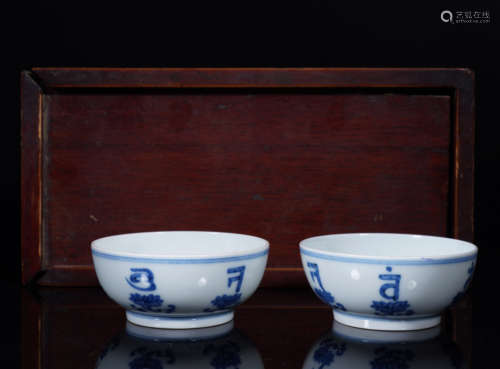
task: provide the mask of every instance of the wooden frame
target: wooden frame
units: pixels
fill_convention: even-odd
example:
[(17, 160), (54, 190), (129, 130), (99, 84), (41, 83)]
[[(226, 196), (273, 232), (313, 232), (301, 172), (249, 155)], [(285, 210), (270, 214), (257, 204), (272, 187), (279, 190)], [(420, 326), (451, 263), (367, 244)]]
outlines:
[[(44, 208), (44, 148), (45, 122), (50, 94), (58, 91), (89, 90), (99, 90), (103, 91), (137, 89), (192, 89), (197, 88), (238, 89), (242, 88), (275, 89), (317, 88), (346, 89), (351, 88), (390, 92), (397, 89), (437, 91), (445, 91), (451, 97), (452, 148), (451, 169), (449, 186), (450, 202), (450, 223), (448, 236), (471, 241), (474, 235), (473, 205), (474, 157), (474, 73), (467, 69), (453, 69), (431, 68), (419, 69), (397, 68), (350, 69), (310, 68), (217, 69), (211, 68), (183, 69), (167, 69), (145, 68), (134, 69), (112, 68), (36, 68), (21, 74), (22, 100), (21, 124), (22, 146), (21, 190), (22, 196), (21, 238), (22, 256), (22, 280), (24, 284), (36, 279), (44, 273), (41, 283), (48, 285), (91, 285), (97, 283), (91, 265), (48, 265), (44, 259), (44, 240), (43, 221), (48, 215)], [(267, 285), (286, 285), (303, 284), (304, 278), (301, 266), (268, 268), (264, 282)]]

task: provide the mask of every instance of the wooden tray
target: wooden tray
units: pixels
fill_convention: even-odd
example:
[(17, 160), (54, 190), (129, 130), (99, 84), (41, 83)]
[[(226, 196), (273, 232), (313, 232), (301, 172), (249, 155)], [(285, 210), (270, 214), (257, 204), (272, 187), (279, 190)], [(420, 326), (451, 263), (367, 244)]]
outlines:
[(464, 69), (53, 69), (39, 68), (22, 73), (22, 276), (24, 284), (35, 279), (39, 284), (58, 286), (97, 285), (89, 248), (91, 240), (111, 234), (142, 231), (190, 229), (248, 233), (268, 239), (272, 247), (263, 285), (299, 285), (307, 283), (300, 264), (298, 241), (313, 235), (348, 232), (402, 232), (449, 236), (471, 241), (473, 237), (474, 80), (472, 71)]

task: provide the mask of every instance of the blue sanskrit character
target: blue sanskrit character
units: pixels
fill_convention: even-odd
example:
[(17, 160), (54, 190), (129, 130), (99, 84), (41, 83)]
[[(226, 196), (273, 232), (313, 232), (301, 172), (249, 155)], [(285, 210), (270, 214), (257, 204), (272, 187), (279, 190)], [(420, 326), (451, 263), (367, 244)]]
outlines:
[[(175, 305), (170, 304), (164, 307), (162, 305), (164, 301), (160, 295), (150, 294), (131, 293), (129, 299), (131, 302), (130, 306), (131, 308), (142, 312), (171, 313), (176, 309)], [(149, 268), (130, 268), (131, 273), (129, 277), (124, 280), (133, 288), (140, 291), (151, 291), (156, 290), (156, 285), (154, 281), (154, 274)]]
[(154, 282), (154, 276), (151, 270), (147, 268), (131, 268), (130, 270), (132, 273), (126, 280), (129, 285), (135, 289), (142, 291), (152, 291), (156, 289), (156, 286)]
[(237, 275), (229, 277), (227, 287), (230, 288), (233, 283), (233, 282), (237, 282), (236, 288), (235, 292), (240, 292), (241, 286), (243, 281), (245, 270), (245, 266), (240, 266), (238, 267), (232, 268), (228, 268), (227, 271), (228, 274), (234, 274), (236, 273)]
[(225, 294), (216, 296), (210, 303), (214, 307), (205, 308), (204, 311), (207, 312), (212, 312), (218, 310), (222, 310), (230, 308), (236, 305), (241, 299), (242, 295), (240, 291), (243, 283), (246, 266), (242, 265), (237, 267), (228, 268), (226, 272), (229, 275), (227, 283), (227, 287), (231, 289), (234, 284), (236, 285), (234, 294)]
[[(392, 282), (382, 284), (379, 290), (380, 297), (390, 301), (372, 301), (370, 307), (374, 309), (376, 315), (390, 316), (409, 315), (413, 315), (414, 311), (410, 307), (409, 301), (399, 301), (401, 274), (380, 274), (379, 279), (383, 281), (390, 281)], [(387, 265), (386, 270), (388, 272), (392, 272), (392, 267)]]
[(328, 304), (337, 309), (341, 310), (346, 311), (346, 309), (344, 305), (338, 302), (336, 302), (334, 296), (328, 291), (324, 287), (322, 283), (318, 265), (317, 263), (307, 262), (307, 266), (308, 266), (312, 282), (317, 287), (312, 287), (317, 296), (324, 302)]
[[(401, 275), (380, 274), (382, 275), (379, 275), (379, 279), (384, 280), (388, 280), (395, 281), (392, 283), (386, 283), (381, 286), (379, 292), (381, 296), (387, 299), (391, 299), (396, 302), (399, 298), (399, 291), (400, 285)], [(392, 291), (392, 295), (388, 294), (388, 291)]]

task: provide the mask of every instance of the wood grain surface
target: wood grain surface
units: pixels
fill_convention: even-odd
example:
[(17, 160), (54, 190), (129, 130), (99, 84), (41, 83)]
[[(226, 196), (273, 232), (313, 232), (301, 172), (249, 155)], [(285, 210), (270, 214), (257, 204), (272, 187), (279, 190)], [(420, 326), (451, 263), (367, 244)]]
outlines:
[[(92, 266), (89, 244), (95, 238), (118, 233), (163, 230), (209, 230), (252, 234), (268, 239), (272, 245), (264, 285), (302, 285), (306, 283), (300, 264), (298, 241), (317, 234), (352, 232), (401, 232), (449, 236), (471, 240), (473, 233), (472, 193), (473, 185), (473, 77), (468, 70), (395, 70), (317, 69), (211, 70), (38, 69), (34, 72), (44, 92), (42, 202), (43, 208), (41, 254), (44, 273), (38, 282), (48, 285), (95, 285), (97, 281)], [(34, 242), (25, 239), (23, 259), (33, 259)], [(25, 282), (33, 277), (33, 273), (25, 272)], [(23, 123), (25, 130), (33, 126)]]

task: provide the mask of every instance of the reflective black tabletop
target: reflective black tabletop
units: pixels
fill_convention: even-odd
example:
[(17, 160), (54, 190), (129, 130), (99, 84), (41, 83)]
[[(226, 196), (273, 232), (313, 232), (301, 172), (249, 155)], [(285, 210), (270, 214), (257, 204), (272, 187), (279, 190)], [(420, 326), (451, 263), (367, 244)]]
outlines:
[(107, 297), (100, 288), (40, 288), (33, 290), (22, 288), (21, 293), (22, 368), (127, 368), (132, 369), (191, 368), (241, 369), (246, 368), (304, 368), (311, 369), (344, 368), (398, 369), (411, 368), (479, 368), (484, 362), (484, 352), (474, 347), (474, 340), (481, 332), (473, 329), (471, 301), (469, 297), (444, 313), (441, 325), (428, 329), (410, 332), (393, 332), (375, 331), (353, 328), (334, 322), (331, 309), (319, 301), (309, 289), (260, 289), (246, 302), (236, 309), (234, 321), (217, 327), (192, 330), (166, 330), (141, 327), (127, 322), (124, 311)]

